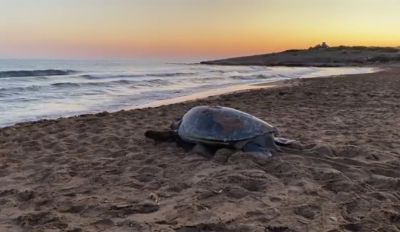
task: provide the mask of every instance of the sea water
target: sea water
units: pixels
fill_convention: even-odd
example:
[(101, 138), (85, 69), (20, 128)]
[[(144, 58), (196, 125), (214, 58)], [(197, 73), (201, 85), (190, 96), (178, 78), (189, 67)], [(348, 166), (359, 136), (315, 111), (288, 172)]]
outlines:
[(252, 66), (215, 66), (195, 64), (175, 64), (164, 62), (141, 62), (126, 60), (0, 60), (0, 127), (8, 126), (20, 122), (31, 121), (107, 111), (115, 111), (137, 107), (162, 100), (197, 94), (203, 91), (210, 91), (237, 85), (250, 84), (256, 84), (288, 79), (363, 73), (375, 72), (375, 68), (359, 67), (322, 68), (312, 67), (274, 67)]

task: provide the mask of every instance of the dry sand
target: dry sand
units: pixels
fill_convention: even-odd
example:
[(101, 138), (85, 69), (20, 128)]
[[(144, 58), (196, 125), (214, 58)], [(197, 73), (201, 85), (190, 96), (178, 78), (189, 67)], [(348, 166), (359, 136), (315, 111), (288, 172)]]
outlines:
[[(392, 69), (381, 73), (302, 80), (291, 86), (237, 93), (196, 101), (146, 109), (108, 113), (32, 123), (26, 123), (0, 130), (0, 231), (172, 231), (187, 232), (210, 231), (272, 231), (276, 232), (301, 231), (400, 231), (400, 90), (400, 69)], [(156, 144), (143, 136), (144, 130), (166, 128), (171, 122), (193, 106), (205, 104), (229, 106), (251, 113), (277, 126), (284, 136), (296, 139), (305, 144), (317, 144), (296, 155), (280, 153), (269, 160), (238, 152), (229, 157), (221, 153), (216, 158), (208, 159), (189, 153), (171, 143)]]

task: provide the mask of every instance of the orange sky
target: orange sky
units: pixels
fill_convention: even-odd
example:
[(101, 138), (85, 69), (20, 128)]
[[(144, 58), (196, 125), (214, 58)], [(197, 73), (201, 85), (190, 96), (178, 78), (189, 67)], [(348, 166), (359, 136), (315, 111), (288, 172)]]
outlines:
[(355, 45), (400, 46), (400, 0), (394, 0), (56, 0), (0, 0), (0, 57), (56, 57), (63, 58), (78, 57), (105, 58), (118, 57), (122, 58), (153, 57), (221, 57), (252, 54), (276, 51), (292, 48), (305, 48), (323, 41), (331, 45)]

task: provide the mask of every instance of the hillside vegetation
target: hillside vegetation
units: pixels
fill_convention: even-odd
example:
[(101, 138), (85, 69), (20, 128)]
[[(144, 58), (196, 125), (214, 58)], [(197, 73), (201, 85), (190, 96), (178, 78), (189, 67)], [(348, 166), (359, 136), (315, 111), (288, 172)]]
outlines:
[(295, 49), (287, 50), (282, 52), (233, 58), (201, 62), (202, 64), (221, 65), (255, 65), (278, 66), (312, 66), (325, 67), (369, 65), (374, 64), (396, 62), (400, 61), (400, 47), (376, 47), (354, 46), (345, 46), (329, 47), (324, 43), (308, 49)]

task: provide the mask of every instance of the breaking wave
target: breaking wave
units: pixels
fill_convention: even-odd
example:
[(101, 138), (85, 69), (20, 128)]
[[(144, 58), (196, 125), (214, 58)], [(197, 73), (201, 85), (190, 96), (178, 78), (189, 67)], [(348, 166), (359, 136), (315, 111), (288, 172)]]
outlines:
[(48, 69), (46, 70), (24, 70), (4, 71), (0, 71), (0, 78), (15, 77), (28, 77), (47, 76), (59, 76), (68, 75), (76, 73), (76, 71), (72, 70), (62, 70), (52, 69)]
[(247, 75), (239, 76), (230, 76), (231, 79), (242, 80), (252, 80), (269, 79), (274, 77), (276, 76), (270, 75), (264, 75), (261, 74), (257, 75), (249, 75), (245, 76)]
[(126, 78), (145, 77), (166, 77), (185, 76), (192, 76), (198, 73), (190, 72), (174, 72), (172, 73), (154, 73), (136, 74), (116, 75), (82, 75), (79, 77), (90, 80), (100, 79), (119, 78)]
[(51, 84), (52, 86), (61, 88), (70, 87), (77, 87), (81, 86), (77, 83), (65, 82), (59, 82), (61, 83), (57, 83)]
[(100, 87), (121, 86), (125, 86), (129, 85), (134, 86), (163, 86), (171, 84), (169, 81), (160, 79), (152, 79), (150, 80), (121, 80), (109, 81), (87, 82), (60, 82), (51, 84), (51, 86), (59, 88), (65, 88), (86, 87), (93, 87), (95, 86)]

